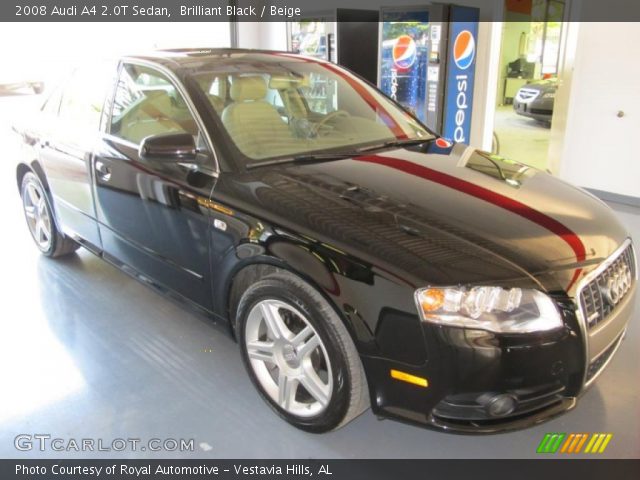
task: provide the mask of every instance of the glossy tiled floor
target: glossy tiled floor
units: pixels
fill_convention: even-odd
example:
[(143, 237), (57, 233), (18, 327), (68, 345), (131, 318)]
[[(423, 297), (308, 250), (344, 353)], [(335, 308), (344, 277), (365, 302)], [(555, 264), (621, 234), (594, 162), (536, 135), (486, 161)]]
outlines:
[(532, 119), (518, 115), (514, 112), (512, 104), (496, 107), (494, 126), (494, 130), (498, 136), (500, 145), (499, 155), (545, 170), (549, 167), (547, 161), (550, 133), (550, 129)]
[[(85, 251), (62, 261), (48, 261), (36, 252), (23, 221), (15, 183), (6, 125), (10, 117), (35, 100), (31, 97), (0, 97), (0, 138), (4, 153), (0, 166), (0, 208), (2, 223), (0, 250), (2, 314), (0, 325), (0, 457), (111, 457), (158, 456), (213, 457), (374, 457), (503, 457), (518, 458), (535, 456), (535, 449), (545, 432), (610, 432), (614, 435), (605, 455), (612, 457), (640, 457), (639, 392), (638, 376), (640, 337), (639, 317), (630, 325), (627, 340), (597, 384), (583, 396), (577, 409), (553, 421), (525, 431), (482, 437), (461, 436), (439, 433), (391, 421), (378, 421), (369, 411), (338, 432), (319, 436), (301, 433), (277, 418), (257, 395), (244, 372), (238, 350), (222, 326), (165, 299)], [(108, 443), (114, 438), (172, 438), (195, 439), (195, 453), (133, 453), (18, 452), (13, 445), (17, 434), (48, 434), (65, 439), (102, 438)], [(640, 210), (616, 205), (616, 212), (635, 236), (640, 239)]]

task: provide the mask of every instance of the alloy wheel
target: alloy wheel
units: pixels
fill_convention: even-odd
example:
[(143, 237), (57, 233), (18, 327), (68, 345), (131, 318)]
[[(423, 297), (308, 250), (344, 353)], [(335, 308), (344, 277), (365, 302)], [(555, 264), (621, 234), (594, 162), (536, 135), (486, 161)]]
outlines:
[(245, 331), (245, 343), (248, 357), (253, 371), (260, 384), (272, 400), (288, 413), (301, 417), (310, 417), (322, 413), (329, 403), (333, 390), (333, 380), (330, 361), (323, 341), (305, 316), (292, 306), (284, 302), (273, 299), (264, 299), (255, 304), (248, 315)]
[(45, 252), (50, 249), (52, 241), (52, 226), (51, 219), (47, 205), (45, 195), (40, 185), (34, 181), (29, 181), (26, 185), (23, 195), (23, 205), (26, 218), (31, 234), (41, 250)]

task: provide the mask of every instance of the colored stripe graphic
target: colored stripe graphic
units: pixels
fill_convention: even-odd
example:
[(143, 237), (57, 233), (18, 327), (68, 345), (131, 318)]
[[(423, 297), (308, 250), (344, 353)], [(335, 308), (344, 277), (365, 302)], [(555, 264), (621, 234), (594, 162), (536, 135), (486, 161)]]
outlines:
[(612, 437), (612, 434), (602, 433), (596, 433), (592, 435), (592, 436), (586, 448), (584, 453), (593, 453), (591, 454), (599, 453), (603, 453), (608, 445)]
[(539, 446), (538, 445), (537, 453), (549, 453), (553, 454), (557, 451), (566, 435), (565, 433), (549, 433), (545, 435), (545, 436)]
[(566, 453), (570, 454), (575, 453), (580, 453), (581, 450), (585, 442), (589, 436), (589, 434), (583, 433), (577, 433), (579, 434), (571, 433), (567, 438), (560, 451), (560, 453)]
[[(611, 433), (595, 433), (591, 434), (587, 433), (548, 433), (545, 434), (536, 451), (537, 453), (550, 454), (558, 453), (565, 454), (574, 454), (583, 453), (600, 454), (605, 451), (613, 436)], [(586, 442), (586, 449), (582, 450)]]

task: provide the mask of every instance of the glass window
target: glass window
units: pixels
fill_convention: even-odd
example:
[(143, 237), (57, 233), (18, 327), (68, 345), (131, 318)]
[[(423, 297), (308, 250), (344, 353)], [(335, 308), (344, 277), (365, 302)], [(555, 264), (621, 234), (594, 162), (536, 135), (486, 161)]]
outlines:
[[(348, 72), (332, 64), (279, 55), (253, 54), (216, 60), (188, 73), (210, 100), (231, 140), (242, 154), (245, 162), (330, 150), (351, 151), (358, 148), (397, 140), (434, 138), (432, 134), (418, 121), (374, 88)], [(223, 109), (213, 103), (217, 97), (209, 93), (216, 77), (227, 79), (228, 88)]]
[(328, 75), (311, 74), (309, 77), (309, 84), (303, 87), (305, 89), (304, 94), (308, 101), (309, 110), (316, 113), (322, 114), (326, 114), (331, 112), (337, 110), (337, 85)]
[(76, 69), (62, 90), (62, 97), (59, 108), (59, 116), (62, 120), (88, 130), (99, 130), (106, 93), (109, 89), (111, 76), (107, 72), (107, 64), (99, 64)]
[(147, 136), (168, 133), (190, 133), (196, 137), (198, 131), (196, 123), (184, 99), (167, 77), (162, 73), (148, 67), (130, 64), (125, 64), (120, 73), (113, 102), (110, 129), (110, 134), (123, 139), (138, 144)]

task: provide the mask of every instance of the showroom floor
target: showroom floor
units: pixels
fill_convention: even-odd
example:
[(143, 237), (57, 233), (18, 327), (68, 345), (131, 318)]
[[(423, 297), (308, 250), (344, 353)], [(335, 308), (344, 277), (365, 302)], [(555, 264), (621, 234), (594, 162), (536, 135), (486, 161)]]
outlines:
[(518, 115), (514, 111), (512, 105), (505, 105), (496, 108), (494, 124), (494, 130), (498, 136), (500, 145), (499, 155), (545, 170), (549, 167), (547, 161), (550, 133), (550, 129), (542, 124), (532, 119)]
[[(12, 135), (6, 125), (37, 98), (20, 95), (0, 97), (0, 140), (5, 154), (0, 166), (0, 203), (3, 233), (0, 237), (3, 321), (0, 330), (0, 458), (69, 456), (102, 457), (154, 456), (149, 453), (86, 453), (18, 452), (13, 445), (17, 434), (46, 434), (67, 439), (162, 438), (195, 439), (196, 452), (167, 454), (172, 457), (283, 458), (410, 458), (511, 458), (536, 457), (535, 449), (546, 432), (609, 432), (614, 435), (604, 457), (636, 457), (640, 456), (639, 387), (638, 383), (640, 335), (639, 317), (630, 326), (626, 341), (604, 374), (573, 411), (543, 425), (514, 433), (478, 437), (445, 434), (391, 421), (379, 421), (369, 411), (339, 431), (319, 436), (300, 432), (277, 418), (257, 395), (244, 371), (237, 347), (223, 327), (164, 298), (85, 251), (64, 260), (52, 261), (38, 255), (24, 224), (13, 169)], [(613, 206), (623, 223), (640, 240), (640, 210), (623, 206)]]

